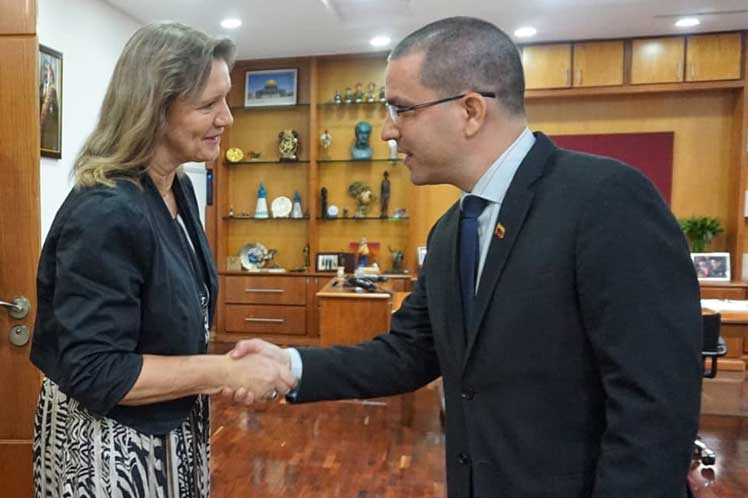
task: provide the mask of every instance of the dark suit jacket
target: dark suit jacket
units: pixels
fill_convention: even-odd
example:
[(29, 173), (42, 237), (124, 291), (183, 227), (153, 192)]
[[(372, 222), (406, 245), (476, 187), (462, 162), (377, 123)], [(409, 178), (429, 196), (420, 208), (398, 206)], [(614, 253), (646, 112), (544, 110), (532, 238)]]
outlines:
[(458, 269), (459, 203), (451, 207), (432, 229), (426, 259), (414, 291), (393, 318), (391, 332), (362, 345), (324, 349), (302, 349), (303, 372), (297, 401), (382, 396), (416, 389), (442, 374), (446, 399), (446, 451), (449, 498), (580, 498), (685, 497), (686, 476), (698, 421), (702, 369), (699, 290), (686, 243), (675, 219), (652, 185), (637, 171), (613, 160), (558, 149), (541, 133), (513, 179), (497, 219), (505, 228), (504, 238), (493, 237), (477, 294), (477, 317), (471, 330), (463, 331)]
[[(50, 229), (42, 251), (37, 279), (38, 308), (31, 352), (31, 361), (66, 393), (92, 412), (107, 416), (147, 434), (163, 434), (178, 426), (189, 415), (195, 396), (141, 406), (117, 405), (132, 387), (140, 374), (143, 354), (184, 355), (205, 353), (205, 331), (197, 285), (178, 236), (177, 227), (149, 176), (142, 175), (142, 189), (129, 181), (119, 181), (115, 188), (100, 186), (73, 190), (62, 205)], [(217, 290), (217, 277), (210, 249), (200, 223), (195, 195), (188, 177), (177, 175), (173, 188), (182, 217), (191, 237), (210, 295), (209, 313), (212, 320)]]

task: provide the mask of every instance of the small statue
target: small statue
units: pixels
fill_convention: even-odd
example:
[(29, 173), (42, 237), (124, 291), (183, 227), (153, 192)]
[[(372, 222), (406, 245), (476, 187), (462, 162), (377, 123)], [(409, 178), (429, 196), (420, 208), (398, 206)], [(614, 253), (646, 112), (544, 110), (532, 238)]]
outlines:
[(360, 121), (355, 126), (355, 142), (352, 147), (351, 151), (353, 160), (370, 160), (372, 157), (372, 149), (369, 144), (369, 141), (372, 129), (371, 124), (366, 121)]
[(278, 269), (282, 267), (274, 261), (274, 257), (275, 257), (277, 253), (277, 249), (268, 249), (267, 254), (263, 257), (262, 262), (260, 265), (261, 268), (272, 269)]
[(384, 171), (382, 180), (380, 186), (380, 218), (384, 219), (388, 218), (388, 207), (390, 195), (390, 184), (389, 175), (388, 171)]
[(235, 215), (235, 214), (234, 210), (232, 206), (230, 206), (228, 212), (228, 216), (230, 217), (234, 217)]
[(357, 181), (351, 184), (348, 188), (349, 195), (353, 197), (356, 203), (356, 212), (353, 218), (365, 218), (371, 203), (376, 199), (370, 187), (362, 182)]
[(367, 86), (367, 94), (366, 98), (367, 102), (371, 103), (376, 102), (377, 98), (376, 97), (376, 92), (377, 88), (375, 83), (371, 80)]
[(305, 268), (309, 268), (310, 264), (310, 246), (308, 243), (304, 246), (303, 250), (304, 260), (304, 266)]
[(392, 261), (392, 268), (388, 273), (404, 273), (403, 263), (404, 261), (404, 251), (400, 250), (394, 250), (388, 246), (391, 255)]
[(254, 217), (260, 219), (265, 219), (269, 218), (268, 210), (267, 208), (266, 191), (263, 182), (260, 183), (258, 191), (258, 195)]
[(368, 257), (370, 253), (368, 246), (367, 239), (364, 237), (362, 237), (359, 243), (358, 250), (357, 248), (358, 259), (357, 264), (357, 268), (364, 267), (368, 266)]
[(298, 159), (297, 153), (299, 145), (299, 133), (292, 129), (285, 129), (280, 132), (278, 137), (279, 141), (278, 149), (280, 154), (280, 161), (297, 161)]
[(348, 218), (349, 216), (349, 209), (346, 207), (344, 207), (343, 210), (343, 218)]
[(341, 104), (342, 102), (342, 98), (340, 92), (336, 88), (334, 98), (334, 103), (337, 104)]
[(328, 150), (330, 146), (332, 141), (332, 137), (326, 128), (320, 137), (320, 142), (323, 152), (323, 159), (329, 159), (329, 155)]
[(364, 100), (364, 95), (363, 88), (362, 84), (359, 82), (355, 84), (354, 101), (357, 103), (362, 103)]
[(383, 103), (387, 102), (386, 101), (385, 91), (385, 87), (383, 86), (381, 86), (379, 92), (379, 101)]
[(392, 139), (391, 139), (387, 141), (389, 148), (389, 159), (392, 161), (397, 161), (398, 159), (398, 145), (396, 140)]
[(320, 194), (320, 215), (322, 219), (327, 218), (327, 211), (328, 207), (327, 202), (327, 188), (322, 186)]
[(294, 219), (299, 219), (303, 218), (303, 211), (301, 205), (301, 198), (299, 192), (295, 191), (293, 199), (293, 205), (291, 215), (290, 217)]
[(249, 151), (248, 156), (249, 154), (249, 160), (254, 161), (260, 161), (262, 152), (254, 151)]
[(343, 98), (344, 103), (349, 104), (353, 102), (353, 92), (351, 88), (347, 86), (344, 92), (344, 100)]

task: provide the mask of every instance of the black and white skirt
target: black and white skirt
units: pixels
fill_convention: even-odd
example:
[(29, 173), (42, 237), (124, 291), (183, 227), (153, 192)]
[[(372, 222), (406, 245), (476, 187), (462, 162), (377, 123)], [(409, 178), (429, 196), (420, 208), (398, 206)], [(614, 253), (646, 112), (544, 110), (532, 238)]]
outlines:
[(79, 405), (77, 401), (61, 392), (56, 384), (45, 377), (43, 381), (36, 414), (33, 446), (35, 498), (208, 498), (210, 494), (210, 477), (209, 473), (210, 443), (209, 398), (200, 395), (188, 419), (167, 435), (149, 436), (108, 418), (95, 415)]

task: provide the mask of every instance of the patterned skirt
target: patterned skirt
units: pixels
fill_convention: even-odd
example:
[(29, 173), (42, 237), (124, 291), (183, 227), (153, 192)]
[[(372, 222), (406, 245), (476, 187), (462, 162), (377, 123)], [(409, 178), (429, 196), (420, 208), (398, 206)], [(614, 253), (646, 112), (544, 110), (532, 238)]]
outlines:
[(36, 414), (33, 446), (35, 498), (208, 498), (210, 494), (210, 477), (209, 473), (210, 443), (209, 400), (204, 396), (199, 396), (188, 419), (166, 435), (152, 436), (146, 435), (106, 417), (95, 415), (84, 408), (74, 399), (61, 392), (56, 384), (45, 377), (43, 381)]

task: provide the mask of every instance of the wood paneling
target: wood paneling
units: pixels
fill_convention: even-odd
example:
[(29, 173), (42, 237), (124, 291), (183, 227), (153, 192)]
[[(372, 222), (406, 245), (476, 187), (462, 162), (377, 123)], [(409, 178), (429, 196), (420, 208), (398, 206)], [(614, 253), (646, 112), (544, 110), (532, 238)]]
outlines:
[(263, 276), (226, 276), (224, 281), (225, 285), (225, 302), (230, 303), (300, 305), (306, 305), (306, 278), (300, 277), (291, 277), (267, 275)]
[(10, 498), (31, 498), (33, 494), (32, 473), (32, 448), (30, 442), (13, 441), (15, 442), (5, 442), (0, 453), (0, 476), (2, 484), (2, 496)]
[(686, 69), (686, 81), (705, 81), (739, 79), (741, 75), (741, 55), (742, 35), (738, 33), (697, 35), (687, 37)]
[(226, 315), (225, 320), (226, 331), (256, 334), (281, 334), (304, 335), (306, 331), (306, 308), (302, 306), (238, 305), (227, 305), (225, 311)]
[(708, 287), (701, 287), (701, 299), (721, 299), (742, 300), (746, 299), (746, 291), (742, 288), (730, 288)]
[(36, 32), (36, 0), (0, 0), (0, 35), (34, 35)]
[(573, 87), (589, 87), (619, 85), (623, 84), (624, 64), (624, 41), (611, 41), (609, 42), (597, 42), (575, 43), (573, 63), (574, 71)]
[(571, 75), (571, 44), (553, 44), (549, 45), (539, 45), (527, 46), (522, 49), (522, 58), (525, 75), (525, 85), (527, 89), (552, 88), (562, 88), (571, 86), (572, 82)]
[(320, 297), (320, 342), (322, 346), (341, 344), (354, 344), (368, 340), (375, 336), (389, 331), (390, 319), (391, 300), (366, 296), (348, 298), (340, 297)]
[(679, 82), (683, 80), (685, 43), (683, 37), (670, 37), (666, 38), (637, 39), (632, 41), (632, 53), (631, 84), (637, 84)]

